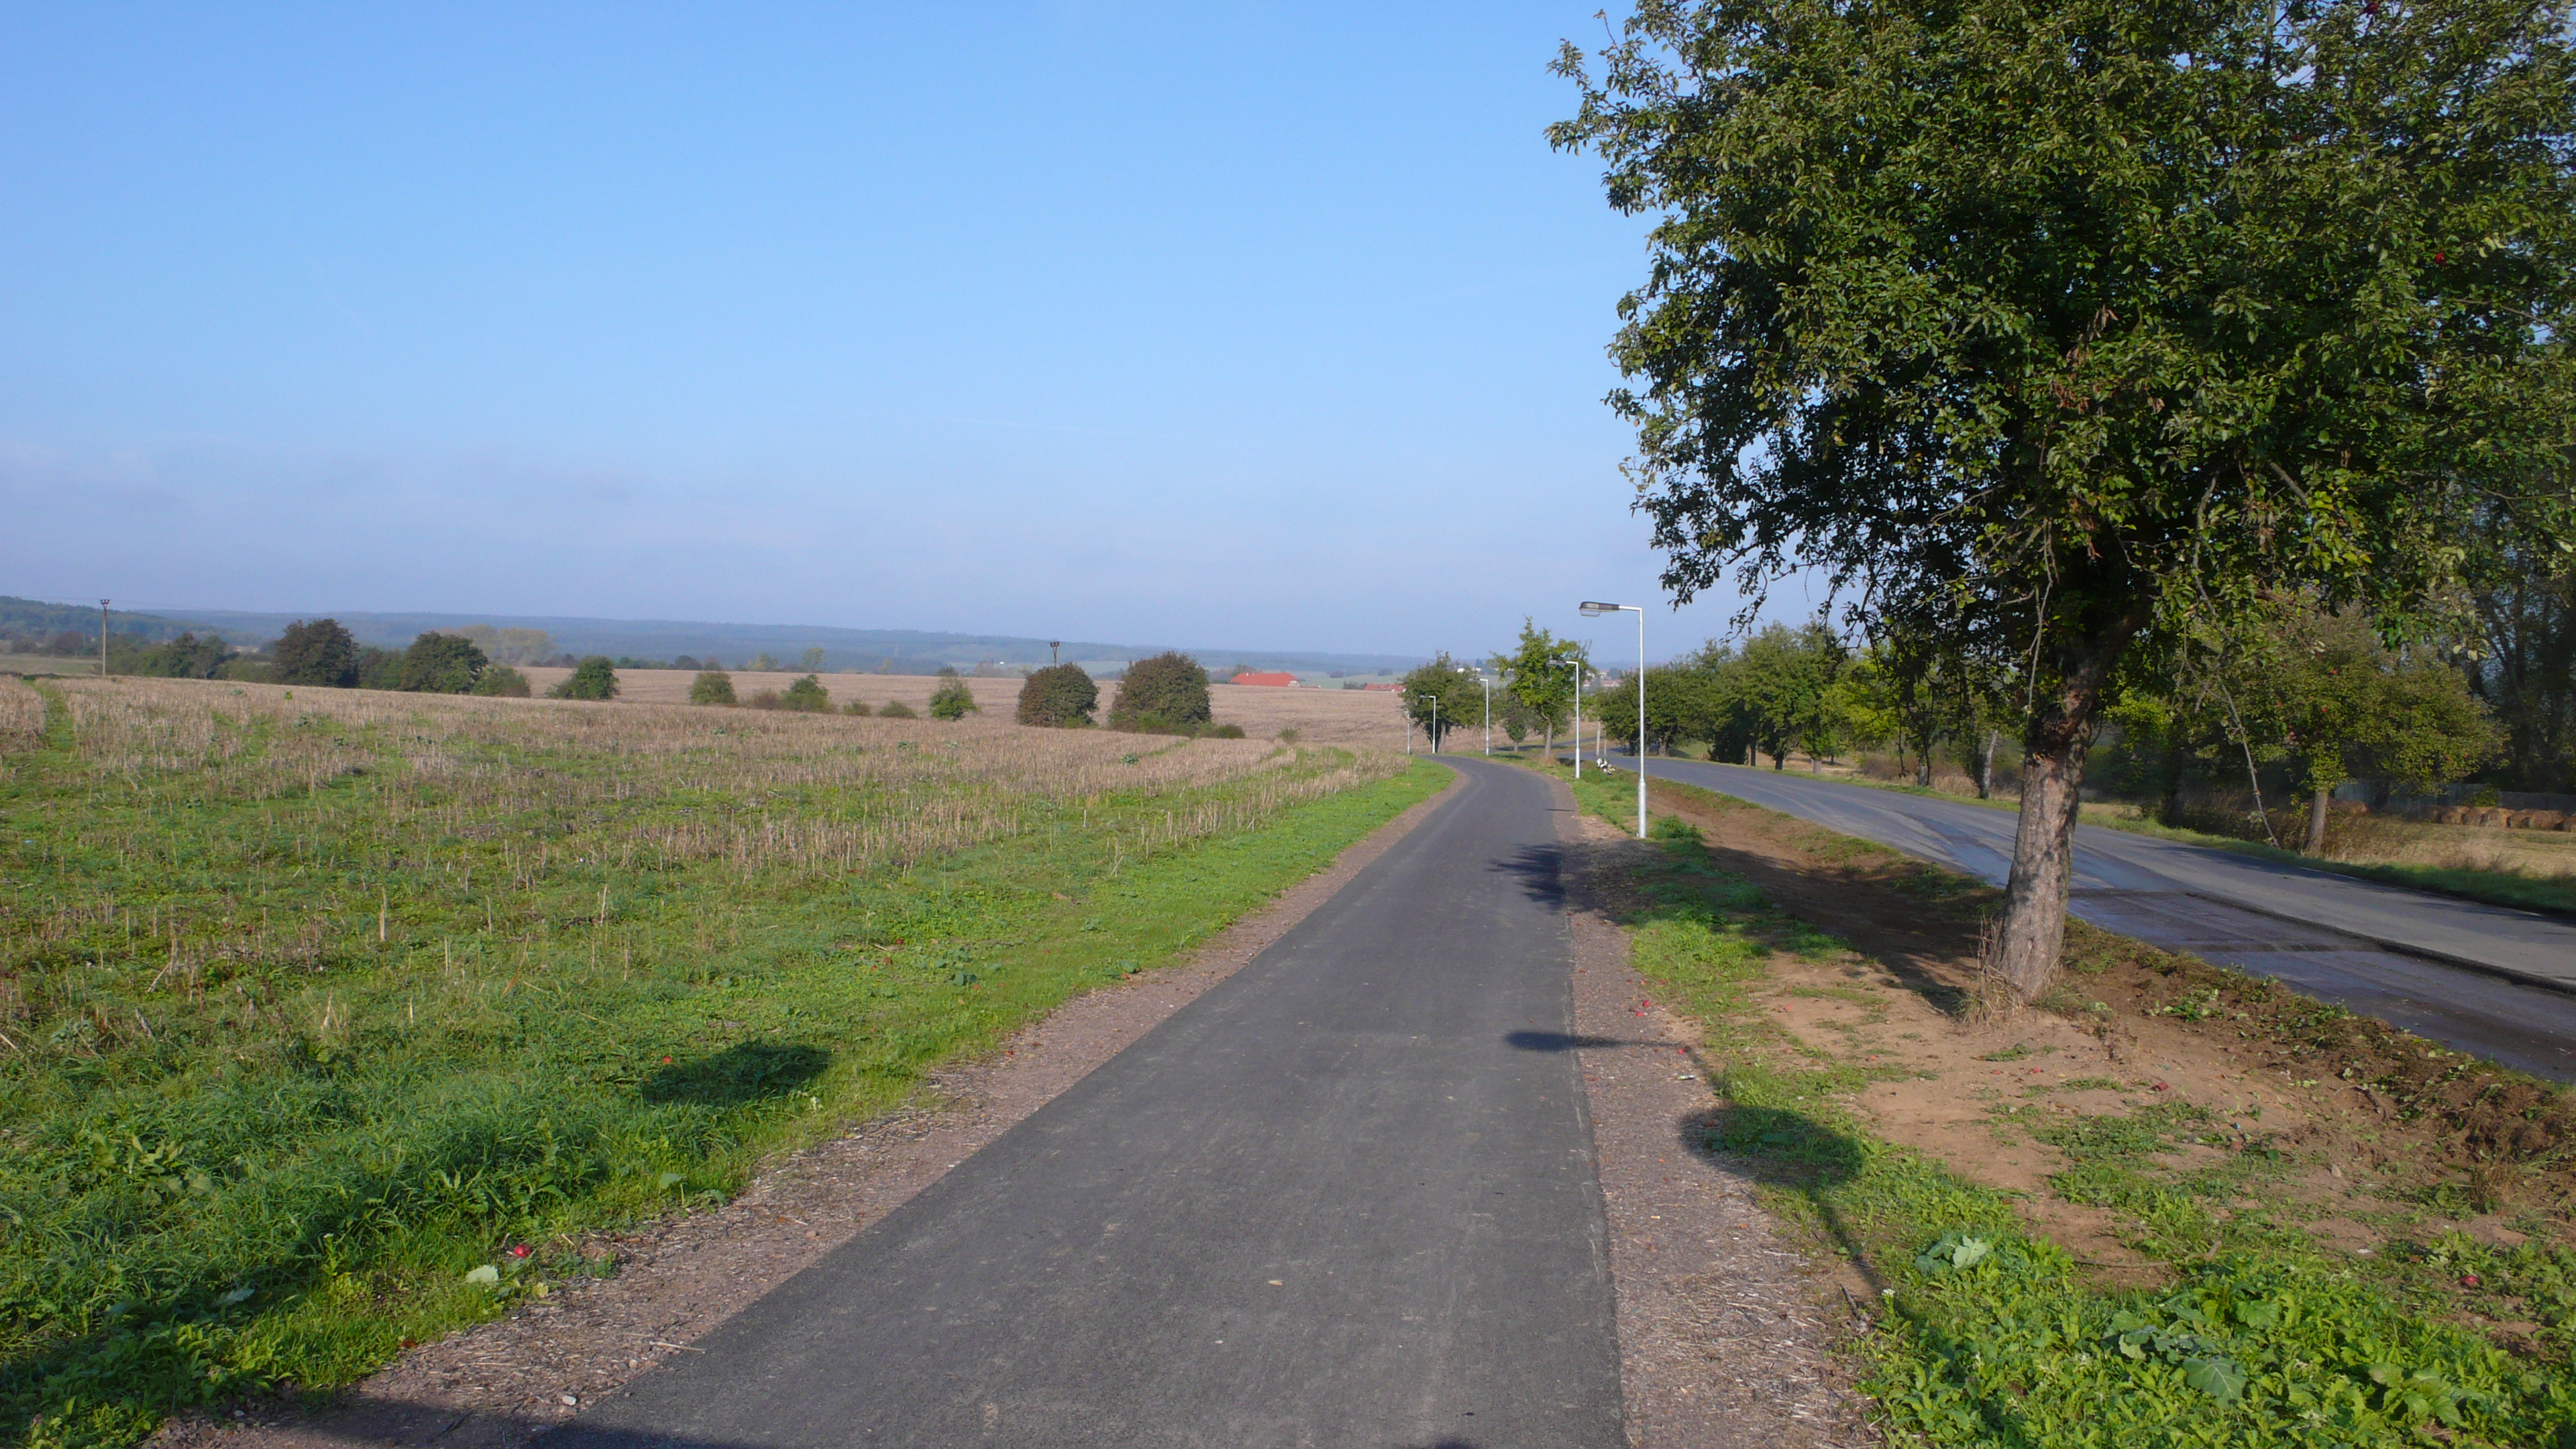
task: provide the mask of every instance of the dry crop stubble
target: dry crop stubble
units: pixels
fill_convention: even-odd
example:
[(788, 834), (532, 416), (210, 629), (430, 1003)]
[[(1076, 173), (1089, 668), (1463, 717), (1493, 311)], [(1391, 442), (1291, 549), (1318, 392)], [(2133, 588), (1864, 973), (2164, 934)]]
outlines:
[(547, 1245), (732, 1190), (761, 1155), (901, 1103), (928, 1069), (990, 1043), (1074, 993), (1159, 963), (1311, 870), (1430, 788), (1397, 754), (1274, 744), (731, 710), (122, 679), (0, 687), (0, 932), (0, 1215), (0, 1443), (43, 1413), (38, 1441), (129, 1442), (178, 1405), (277, 1383), (347, 1383), (414, 1339), (490, 1314), (552, 1275), (589, 1270)]
[[(1400, 696), (1391, 691), (1212, 685), (1213, 714), (1216, 722), (1238, 724), (1252, 737), (1268, 740), (1291, 728), (1303, 743), (1404, 751), (1407, 731)], [(931, 694), (944, 680), (937, 677), (863, 674), (823, 674), (818, 677), (837, 709), (859, 699), (874, 709), (899, 700), (918, 713), (926, 713)], [(621, 704), (685, 704), (695, 673), (675, 670), (620, 670)], [(1019, 678), (965, 678), (986, 720), (1011, 719), (1022, 683)], [(761, 690), (784, 692), (802, 673), (731, 671), (736, 695), (746, 702)], [(523, 670), (538, 693), (570, 676), (568, 668), (531, 668)], [(1115, 679), (1100, 681), (1099, 716), (1105, 719), (1119, 689)]]

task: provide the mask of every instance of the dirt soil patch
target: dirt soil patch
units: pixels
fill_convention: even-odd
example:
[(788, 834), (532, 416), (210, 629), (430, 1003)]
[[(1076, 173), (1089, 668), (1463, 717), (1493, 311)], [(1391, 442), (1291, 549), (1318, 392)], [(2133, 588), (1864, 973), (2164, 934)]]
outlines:
[(2247, 1194), (2217, 1212), (2268, 1212), (2358, 1256), (2456, 1231), (2496, 1246), (2571, 1241), (2569, 1141), (2576, 1131), (2569, 1093), (2253, 978), (2070, 922), (2064, 983), (2040, 1008), (2001, 1013), (1978, 995), (1980, 930), (2001, 896), (1976, 882), (1725, 796), (1657, 781), (1655, 808), (1700, 830), (1714, 864), (1750, 879), (1777, 907), (1854, 948), (1830, 957), (1774, 956), (1760, 1006), (1800, 1049), (1841, 1059), (1880, 1076), (1854, 1102), (1877, 1136), (1931, 1155), (1965, 1178), (2015, 1194), (2028, 1226), (2062, 1243), (2109, 1284), (2151, 1286), (2164, 1270), (2131, 1247), (2140, 1225), (2059, 1195), (2053, 1184), (2075, 1164), (2064, 1147), (2128, 1124), (2156, 1126), (2155, 1151), (2136, 1158), (2141, 1171), (2247, 1183)]
[(225, 1413), (173, 1419), (149, 1443), (157, 1449), (222, 1444), (227, 1449), (350, 1449), (362, 1445), (437, 1443), (443, 1449), (514, 1449), (671, 1355), (891, 1211), (1259, 954), (1439, 807), (1446, 792), (1407, 810), (1270, 905), (1213, 938), (1186, 962), (1081, 996), (1011, 1039), (994, 1055), (933, 1076), (921, 1102), (780, 1162), (724, 1207), (580, 1244), (584, 1256), (614, 1262), (614, 1276), (576, 1281), (493, 1322), (409, 1350), (385, 1369), (343, 1394), (310, 1404), (283, 1398), (239, 1404)]

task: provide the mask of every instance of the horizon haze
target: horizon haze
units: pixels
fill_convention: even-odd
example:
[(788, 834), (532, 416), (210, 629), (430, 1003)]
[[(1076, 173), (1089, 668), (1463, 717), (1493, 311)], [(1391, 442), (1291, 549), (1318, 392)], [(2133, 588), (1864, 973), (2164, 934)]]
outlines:
[[(1501, 648), (1524, 615), (1579, 636), (1578, 599), (1652, 596), (1658, 565), (1617, 468), (1630, 439), (1603, 404), (1617, 297), (1644, 277), (1643, 223), (1608, 211), (1592, 158), (1551, 153), (1541, 132), (1576, 100), (1545, 68), (1560, 38), (1598, 39), (1589, 5), (1412, 9), (1062, 5), (925, 13), (472, 6), (429, 13), (279, 7), (254, 14), (15, 6), (0, 11), (0, 295), (0, 497), (16, 524), (0, 544), (0, 593), (185, 609), (806, 620), (835, 627), (1240, 642), (1244, 648), (1421, 655)], [(1663, 644), (1723, 631), (1731, 599), (1653, 620)]]

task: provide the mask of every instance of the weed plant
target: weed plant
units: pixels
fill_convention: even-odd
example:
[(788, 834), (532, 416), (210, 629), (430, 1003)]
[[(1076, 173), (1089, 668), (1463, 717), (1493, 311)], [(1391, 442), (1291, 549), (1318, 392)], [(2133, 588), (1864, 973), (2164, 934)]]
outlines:
[[(1756, 996), (1775, 952), (1831, 950), (1830, 940), (1768, 907), (1757, 887), (1716, 867), (1687, 825), (1658, 830), (1663, 855), (1638, 884), (1647, 905), (1629, 921), (1636, 969), (1708, 1030), (1708, 1056), (1728, 1063), (1714, 1084), (1725, 1104), (1704, 1145), (1742, 1160), (1764, 1184), (1765, 1202), (1807, 1234), (1819, 1253), (1844, 1259), (1879, 1297), (1856, 1344), (1883, 1429), (1899, 1444), (2059, 1446), (2576, 1444), (2576, 1383), (2567, 1372), (2576, 1263), (2551, 1248), (2488, 1249), (2454, 1233), (2377, 1270), (2327, 1252), (2269, 1214), (2225, 1212), (2265, 1171), (2264, 1143), (2238, 1142), (2219, 1166), (2166, 1171), (2157, 1160), (2185, 1143), (2212, 1143), (2225, 1125), (2181, 1103), (2039, 1128), (2070, 1162), (2052, 1185), (2062, 1198), (2110, 1207), (2136, 1229), (2131, 1245), (2168, 1266), (2172, 1283), (2153, 1291), (2100, 1286), (2060, 1245), (2024, 1229), (2008, 1194), (1967, 1181), (1925, 1156), (1872, 1138), (1850, 1103), (1863, 1086), (1902, 1074), (1839, 1058), (1768, 1023)], [(2498, 1347), (2421, 1289), (2431, 1273), (2494, 1283), (2498, 1300), (2551, 1318), (2538, 1353), (2518, 1356)], [(1616, 824), (1634, 808), (1629, 786), (1587, 778), (1576, 787), (1585, 808)]]
[(38, 1445), (132, 1444), (172, 1410), (249, 1391), (346, 1385), (412, 1342), (485, 1317), (584, 1268), (582, 1234), (722, 1201), (766, 1156), (900, 1104), (935, 1065), (984, 1048), (1074, 993), (1158, 965), (1306, 873), (1447, 778), (1391, 755), (1199, 741), (1139, 755), (1105, 734), (628, 705), (527, 702), (198, 683), (79, 680), (0, 687), (0, 1375), (0, 1441)]

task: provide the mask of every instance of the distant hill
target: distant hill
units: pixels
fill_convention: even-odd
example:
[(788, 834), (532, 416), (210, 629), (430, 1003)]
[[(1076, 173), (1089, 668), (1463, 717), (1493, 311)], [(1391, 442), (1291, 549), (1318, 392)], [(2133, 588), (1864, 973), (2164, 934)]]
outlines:
[[(99, 610), (94, 605), (60, 604), (0, 595), (0, 636), (43, 640), (62, 633), (80, 634), (95, 643), (100, 620)], [(195, 625), (157, 615), (110, 609), (110, 633), (157, 641), (169, 639), (193, 628), (201, 633), (207, 626)], [(247, 634), (229, 636), (236, 640), (247, 640)]]
[[(363, 643), (398, 649), (422, 632), (451, 631), (475, 624), (544, 630), (563, 652), (660, 659), (683, 655), (737, 665), (763, 652), (792, 664), (811, 648), (823, 649), (823, 668), (927, 673), (947, 664), (966, 670), (980, 663), (1028, 666), (1048, 663), (1048, 642), (1043, 638), (902, 630), (865, 630), (806, 625), (776, 625), (477, 614), (393, 613), (317, 610), (293, 614), (194, 608), (113, 616), (114, 632), (141, 632), (157, 640), (188, 629), (212, 630), (237, 643), (265, 643), (292, 621), (328, 615), (339, 620)], [(1066, 640), (1060, 656), (1100, 672), (1175, 647), (1182, 647), (1214, 671), (1241, 665), (1313, 675), (1399, 671), (1422, 662), (1413, 656), (1125, 644)], [(71, 606), (0, 599), (0, 629), (29, 635), (75, 628), (95, 633), (97, 614)], [(81, 622), (21, 628), (11, 622), (10, 605), (55, 612)]]

